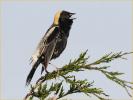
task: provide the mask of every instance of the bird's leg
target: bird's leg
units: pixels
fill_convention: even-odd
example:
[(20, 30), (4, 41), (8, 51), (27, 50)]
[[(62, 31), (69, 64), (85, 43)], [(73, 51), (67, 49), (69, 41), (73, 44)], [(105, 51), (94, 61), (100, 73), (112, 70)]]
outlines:
[(45, 70), (46, 74), (50, 73), (48, 72), (46, 67), (43, 65), (42, 64), (41, 75), (43, 72), (45, 68)]
[(46, 66), (45, 69), (46, 74), (50, 73), (48, 72)]
[[(41, 74), (42, 74), (44, 70), (44, 68), (47, 75), (49, 73), (44, 65), (42, 65)], [(45, 81), (44, 77), (43, 76), (37, 80), (36, 84), (38, 84), (38, 82), (42, 82)]]

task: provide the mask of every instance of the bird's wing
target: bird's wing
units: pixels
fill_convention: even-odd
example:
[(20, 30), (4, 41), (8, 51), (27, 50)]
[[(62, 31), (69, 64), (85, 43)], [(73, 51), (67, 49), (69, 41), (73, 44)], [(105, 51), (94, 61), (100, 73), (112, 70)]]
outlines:
[[(42, 46), (40, 46), (41, 48), (40, 53), (41, 55), (45, 55), (47, 52), (45, 51), (51, 52), (49, 51), (53, 51), (52, 50), (56, 44), (57, 38), (58, 40), (59, 32), (59, 28), (57, 27), (53, 27), (46, 33), (45, 38), (43, 41)], [(45, 52), (46, 52), (46, 53), (45, 54)]]
[(43, 55), (41, 54), (47, 54), (45, 52), (48, 50), (46, 49), (50, 47), (49, 46), (57, 36), (59, 32), (59, 30), (57, 26), (52, 26), (54, 27), (50, 27), (39, 43), (34, 54), (32, 56), (30, 60), (31, 60), (31, 62), (33, 65), (37, 62), (38, 58), (41, 58), (39, 57)]
[[(52, 27), (48, 32), (43, 38), (40, 42), (36, 51), (34, 55), (33, 53), (31, 60), (32, 60), (32, 68), (27, 78), (26, 83), (27, 85), (31, 83), (30, 82), (36, 70), (39, 65), (39, 64), (43, 62), (46, 69), (47, 67), (49, 62), (53, 54), (55, 48), (59, 33), (59, 28), (57, 27)], [(44, 58), (41, 57), (43, 56)]]
[(52, 41), (51, 42), (47, 47), (45, 53), (45, 57), (44, 55), (45, 59), (44, 57), (44, 62), (43, 62), (46, 69), (48, 65), (50, 60), (51, 60), (52, 54), (53, 56), (54, 51), (57, 41), (57, 39), (55, 39)]
[(42, 56), (44, 54), (45, 59), (44, 57), (44, 63), (43, 61), (45, 68), (47, 68), (49, 61), (50, 61), (54, 51), (56, 44), (58, 40), (58, 37), (60, 33), (59, 31), (59, 27), (54, 27), (52, 31), (50, 30), (52, 32), (49, 33), (50, 35), (47, 34), (47, 36), (48, 36), (46, 40), (46, 45), (48, 46), (46, 46), (44, 51), (42, 51)]

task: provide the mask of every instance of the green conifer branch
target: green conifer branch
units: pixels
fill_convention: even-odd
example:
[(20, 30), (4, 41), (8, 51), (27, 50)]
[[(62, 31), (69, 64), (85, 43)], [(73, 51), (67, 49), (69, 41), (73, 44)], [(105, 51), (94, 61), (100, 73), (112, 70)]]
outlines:
[[(30, 92), (26, 95), (25, 100), (33, 100), (34, 97), (36, 97), (41, 100), (43, 100), (47, 98), (52, 91), (53, 91), (57, 92), (55, 93), (56, 95), (58, 92), (58, 95), (57, 99), (59, 99), (70, 94), (77, 93), (83, 93), (89, 96), (92, 95), (93, 95), (101, 100), (107, 100), (105, 99), (109, 96), (100, 88), (93, 87), (93, 83), (95, 82), (88, 82), (88, 80), (78, 80), (72, 75), (68, 75), (69, 73), (76, 72), (84, 71), (89, 70), (94, 70), (99, 71), (104, 75), (110, 80), (116, 83), (121, 86), (125, 89), (129, 96), (131, 96), (130, 92), (129, 94), (129, 89), (133, 89), (133, 87), (131, 86), (133, 83), (120, 79), (118, 76), (125, 74), (120, 72), (114, 71), (110, 71), (106, 70), (111, 66), (100, 66), (100, 64), (103, 64), (108, 63), (119, 58), (123, 59), (127, 59), (123, 57), (125, 56), (125, 55), (133, 53), (133, 52), (125, 53), (122, 52), (114, 53), (107, 54), (102, 57), (99, 59), (91, 63), (88, 63), (87, 61), (89, 57), (86, 57), (87, 51), (85, 52), (80, 54), (80, 56), (76, 59), (72, 61), (70, 59), (70, 62), (57, 71), (54, 71), (45, 75), (40, 78), (39, 78), (34, 86), (31, 86), (31, 88)], [(48, 86), (46, 82), (51, 80), (52, 79), (59, 78), (57, 77), (62, 77), (62, 81), (54, 84), (53, 82), (49, 89)], [(69, 86), (69, 90), (66, 91), (68, 92), (64, 92), (63, 84), (65, 81), (68, 86)], [(60, 94), (59, 92), (60, 89)]]

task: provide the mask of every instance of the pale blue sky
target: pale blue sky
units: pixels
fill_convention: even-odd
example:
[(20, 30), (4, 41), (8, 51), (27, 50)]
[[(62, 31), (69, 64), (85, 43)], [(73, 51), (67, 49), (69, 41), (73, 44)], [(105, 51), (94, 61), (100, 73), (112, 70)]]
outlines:
[[(36, 47), (38, 42), (52, 23), (54, 15), (58, 10), (67, 10), (76, 13), (75, 17), (77, 18), (74, 22), (68, 41), (67, 47), (61, 56), (57, 59), (51, 62), (57, 66), (61, 66), (68, 63), (70, 59), (77, 57), (81, 51), (88, 49), (88, 55), (92, 57), (90, 57), (89, 62), (93, 61), (98, 58), (107, 53), (123, 51), (127, 52), (131, 51), (131, 1), (124, 1), (120, 2), (91, 2), (88, 1), (58, 2), (4, 2), (2, 4), (2, 99), (22, 99), (26, 94), (28, 89), (25, 85), (25, 81), (28, 74), (31, 68), (29, 64), (29, 59)], [(129, 97), (124, 90), (124, 89), (114, 83), (114, 82), (106, 80), (106, 79), (102, 74), (95, 71), (89, 72), (82, 73), (76, 77), (81, 78), (86, 78), (91, 81), (95, 80), (95, 86), (103, 88), (110, 96), (112, 98), (118, 99), (119, 98), (125, 98), (129, 99)], [(131, 81), (131, 56), (127, 56), (128, 60), (119, 60), (115, 61), (110, 64), (112, 66), (109, 70), (120, 71), (126, 73), (122, 78)], [(82, 95), (83, 94), (78, 95), (74, 94), (67, 97), (73, 99), (78, 99), (83, 98), (88, 100), (89, 97)], [(40, 75), (40, 69), (39, 67), (34, 76), (32, 84)], [(51, 69), (51, 65), (48, 69), (49, 70)]]

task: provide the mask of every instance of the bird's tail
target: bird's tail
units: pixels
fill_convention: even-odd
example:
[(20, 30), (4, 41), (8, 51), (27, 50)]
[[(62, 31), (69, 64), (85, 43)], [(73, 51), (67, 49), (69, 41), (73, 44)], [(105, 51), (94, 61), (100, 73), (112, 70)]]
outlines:
[(27, 87), (30, 83), (35, 72), (40, 63), (40, 60), (38, 60), (33, 66), (29, 74), (28, 75), (27, 79), (26, 80), (26, 85)]

